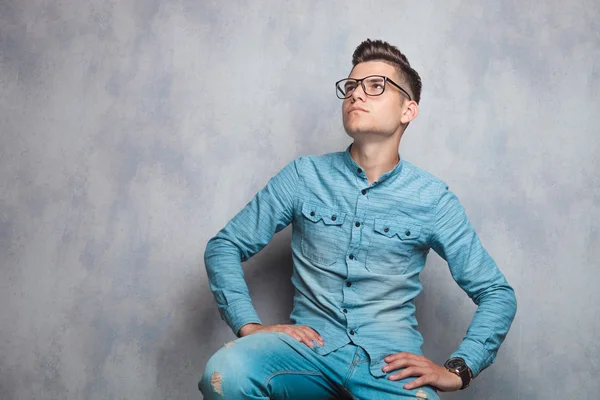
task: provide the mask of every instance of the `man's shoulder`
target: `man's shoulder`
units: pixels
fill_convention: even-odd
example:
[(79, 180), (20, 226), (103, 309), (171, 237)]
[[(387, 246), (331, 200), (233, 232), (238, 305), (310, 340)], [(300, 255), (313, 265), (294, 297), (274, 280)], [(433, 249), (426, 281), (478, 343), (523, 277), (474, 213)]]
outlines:
[(330, 152), (317, 155), (311, 154), (302, 156), (297, 159), (303, 159), (308, 161), (317, 163), (326, 162), (330, 162), (333, 160), (338, 160), (342, 158), (345, 152), (341, 151), (336, 151), (338, 152)]
[(430, 172), (416, 165), (409, 161), (404, 160), (404, 164), (408, 167), (408, 172), (417, 178), (425, 183), (429, 183), (442, 186), (447, 186), (447, 183), (442, 179), (434, 175)]
[(422, 194), (427, 193), (431, 196), (438, 197), (443, 192), (448, 189), (448, 184), (442, 179), (434, 175), (430, 172), (408, 161), (404, 160), (403, 171), (407, 181), (411, 184), (417, 186)]
[(297, 165), (299, 169), (312, 169), (326, 166), (336, 162), (341, 162), (344, 152), (341, 151), (337, 152), (331, 152), (318, 155), (309, 154), (300, 156), (294, 159), (293, 163)]

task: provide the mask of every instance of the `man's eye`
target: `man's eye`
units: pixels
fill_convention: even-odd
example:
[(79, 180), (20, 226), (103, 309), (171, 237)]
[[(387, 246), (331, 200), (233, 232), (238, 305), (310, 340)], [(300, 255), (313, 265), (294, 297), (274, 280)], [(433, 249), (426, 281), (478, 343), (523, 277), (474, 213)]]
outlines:
[(369, 86), (373, 89), (379, 90), (383, 88), (383, 82), (377, 81), (379, 82), (371, 82), (370, 81)]
[(345, 86), (345, 92), (347, 93), (352, 91), (356, 89), (357, 86), (354, 84), (349, 84)]

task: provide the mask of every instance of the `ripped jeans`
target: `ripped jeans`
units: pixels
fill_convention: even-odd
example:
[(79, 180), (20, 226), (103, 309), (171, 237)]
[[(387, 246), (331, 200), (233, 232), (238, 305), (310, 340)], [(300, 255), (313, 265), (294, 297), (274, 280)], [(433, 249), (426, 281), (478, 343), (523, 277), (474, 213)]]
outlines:
[(404, 384), (415, 379), (414, 377), (398, 381), (387, 380), (388, 374), (378, 379), (370, 373), (370, 362), (368, 354), (360, 347), (353, 344), (348, 344), (326, 355), (319, 355), (309, 349), (306, 345), (283, 333), (257, 333), (236, 340), (227, 344), (213, 355), (208, 362), (199, 386), (205, 400), (270, 399), (316, 399), (362, 399), (366, 400), (391, 399), (429, 399), (440, 400), (436, 392), (430, 385), (410, 390), (402, 388)]

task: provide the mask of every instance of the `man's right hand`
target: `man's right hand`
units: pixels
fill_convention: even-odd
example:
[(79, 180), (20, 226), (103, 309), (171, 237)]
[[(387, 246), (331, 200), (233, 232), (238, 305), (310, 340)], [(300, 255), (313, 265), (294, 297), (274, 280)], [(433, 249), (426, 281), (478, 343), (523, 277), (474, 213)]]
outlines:
[(241, 337), (247, 336), (254, 333), (265, 332), (279, 332), (284, 333), (307, 345), (309, 347), (314, 347), (314, 343), (313, 340), (321, 346), (324, 346), (324, 340), (318, 333), (308, 326), (300, 325), (291, 325), (287, 324), (269, 325), (265, 326), (260, 324), (250, 323), (252, 324), (247, 324), (242, 327), (239, 332)]

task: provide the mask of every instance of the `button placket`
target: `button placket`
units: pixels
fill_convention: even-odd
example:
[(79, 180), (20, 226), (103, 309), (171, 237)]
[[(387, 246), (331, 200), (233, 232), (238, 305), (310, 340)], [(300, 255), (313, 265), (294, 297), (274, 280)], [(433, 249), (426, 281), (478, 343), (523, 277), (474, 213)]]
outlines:
[(350, 280), (346, 280), (345, 284), (343, 286), (343, 298), (342, 302), (341, 307), (343, 307), (342, 311), (345, 317), (346, 329), (348, 329), (354, 325), (353, 317), (351, 313), (348, 312), (352, 305), (356, 303), (356, 301), (353, 284)]
[(366, 218), (365, 212), (366, 208), (366, 202), (370, 201), (366, 195), (368, 192), (367, 188), (362, 188), (357, 198), (356, 209), (357, 210), (350, 235), (351, 235), (350, 245), (346, 254), (347, 277), (342, 286), (343, 298), (341, 306), (341, 311), (345, 317), (346, 327), (346, 332), (353, 337), (356, 333), (356, 321), (354, 321), (352, 310), (353, 305), (360, 303), (356, 282), (356, 274), (360, 272), (361, 265), (364, 261), (364, 253), (362, 250), (362, 232)]
[(348, 271), (347, 276), (342, 288), (343, 298), (341, 306), (343, 307), (342, 311), (344, 314), (346, 321), (346, 329), (349, 329), (354, 323), (351, 313), (348, 312), (348, 308), (357, 302), (354, 283), (355, 276), (352, 271), (356, 271), (355, 263), (361, 260), (355, 255), (358, 252), (360, 243), (360, 229), (354, 228), (351, 232), (351, 243), (346, 257), (347, 271)]

